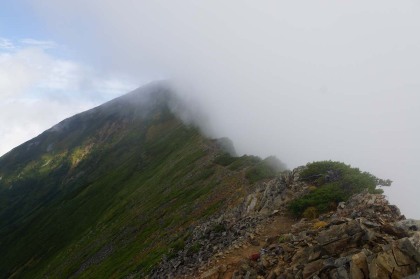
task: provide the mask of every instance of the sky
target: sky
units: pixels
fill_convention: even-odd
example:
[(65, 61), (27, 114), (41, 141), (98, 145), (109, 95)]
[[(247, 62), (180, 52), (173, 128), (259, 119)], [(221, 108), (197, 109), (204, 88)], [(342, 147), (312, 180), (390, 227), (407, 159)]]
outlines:
[(213, 0), (139, 1), (83, 0), (64, 1), (42, 0), (23, 0), (19, 1), (3, 1), (0, 5), (0, 154), (40, 133), (62, 119), (108, 100), (153, 80), (168, 79), (174, 81), (180, 94), (206, 117), (206, 121), (199, 123), (208, 136), (231, 138), (240, 154), (275, 155), (291, 168), (317, 160), (339, 160), (383, 178), (391, 178), (395, 183), (385, 191), (391, 202), (396, 203), (407, 217), (420, 219), (420, 177), (416, 173), (419, 168), (420, 116), (420, 3), (416, 1), (343, 1)]

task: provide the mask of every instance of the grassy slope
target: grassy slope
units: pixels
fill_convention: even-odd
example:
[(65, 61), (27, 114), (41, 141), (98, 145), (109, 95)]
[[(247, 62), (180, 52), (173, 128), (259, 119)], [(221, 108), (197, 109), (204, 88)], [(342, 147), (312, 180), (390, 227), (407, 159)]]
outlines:
[[(135, 109), (117, 113), (106, 113), (100, 110), (74, 117), (64, 132), (47, 132), (11, 152), (0, 159), (0, 247), (0, 277), (38, 278), (48, 275), (52, 278), (61, 278), (76, 274), (82, 278), (117, 278), (132, 274), (145, 274), (164, 254), (177, 247), (188, 234), (185, 228), (220, 209), (227, 200), (231, 203), (249, 186), (243, 168), (233, 169), (213, 163), (215, 154), (219, 152), (212, 141), (203, 138), (195, 129), (184, 126), (164, 107), (140, 116)], [(54, 143), (53, 151), (47, 151), (50, 144)], [(254, 164), (250, 161), (246, 166)]]

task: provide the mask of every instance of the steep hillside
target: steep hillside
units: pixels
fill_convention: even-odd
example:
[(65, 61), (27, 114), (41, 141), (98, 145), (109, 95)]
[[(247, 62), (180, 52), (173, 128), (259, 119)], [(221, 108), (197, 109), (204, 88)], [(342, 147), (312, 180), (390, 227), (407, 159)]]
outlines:
[(232, 145), (228, 139), (209, 139), (200, 134), (197, 128), (184, 124), (177, 116), (183, 106), (165, 83), (154, 83), (88, 111), (65, 120), (33, 139), (19, 146), (0, 158), (0, 278), (263, 278), (401, 278), (420, 271), (420, 222), (406, 219), (395, 206), (389, 205), (378, 186), (389, 186), (391, 182), (340, 162), (324, 161), (311, 163), (290, 171), (274, 156), (263, 160), (255, 156), (235, 156)]
[[(211, 219), (195, 228), (185, 244), (185, 248), (179, 251), (175, 257), (163, 259), (158, 267), (153, 270), (151, 278), (245, 279), (243, 278), (294, 279), (347, 279), (420, 278), (420, 221), (406, 220), (397, 207), (389, 204), (385, 197), (376, 189), (369, 190), (371, 175), (337, 162), (324, 161), (309, 164), (275, 178), (264, 181), (235, 207), (216, 215)], [(295, 210), (291, 204), (311, 201), (314, 196), (319, 201), (331, 201), (327, 209), (318, 214), (310, 204), (306, 218), (294, 218), (290, 215)], [(347, 198), (332, 191), (331, 183), (340, 189), (344, 185), (347, 190), (358, 191), (361, 181), (365, 182), (365, 188)], [(374, 184), (379, 183), (389, 184), (387, 180), (374, 180)], [(317, 179), (318, 185), (311, 184)], [(327, 192), (319, 193), (326, 188)]]
[(176, 100), (170, 90), (160, 84), (152, 84), (98, 107), (65, 120), (33, 139), (14, 149), (0, 159), (0, 278), (62, 278), (73, 276), (80, 278), (119, 278), (131, 275), (143, 276), (160, 261), (163, 254), (169, 255), (183, 248), (184, 239), (188, 237), (186, 228), (229, 206), (233, 206), (251, 189), (256, 181), (276, 174), (266, 162), (254, 157), (234, 158), (237, 166), (229, 168), (223, 166), (223, 159), (227, 158), (220, 142), (204, 138), (196, 128), (184, 125), (171, 111), (171, 107)]

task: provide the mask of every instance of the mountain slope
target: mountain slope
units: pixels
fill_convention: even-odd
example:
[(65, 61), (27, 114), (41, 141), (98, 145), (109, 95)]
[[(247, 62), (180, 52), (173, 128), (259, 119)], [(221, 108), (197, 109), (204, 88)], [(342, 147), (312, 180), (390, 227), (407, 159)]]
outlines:
[(390, 186), (391, 180), (384, 180), (340, 162), (325, 161), (309, 163), (290, 171), (273, 156), (263, 160), (254, 156), (232, 157), (233, 145), (226, 139), (213, 140), (202, 136), (196, 128), (184, 124), (177, 116), (182, 105), (166, 84), (154, 83), (93, 109), (66, 119), (37, 137), (19, 146), (0, 158), (0, 274), (0, 278), (254, 278), (401, 278), (420, 271), (420, 242), (419, 221), (405, 220), (396, 207), (388, 204), (377, 185)]
[(197, 129), (185, 125), (171, 112), (171, 105), (175, 100), (169, 89), (159, 84), (152, 84), (109, 102), (103, 105), (65, 120), (33, 139), (16, 148), (0, 158), (0, 266), (0, 277), (38, 278), (46, 276), (53, 278), (76, 276), (83, 278), (118, 278), (134, 274), (145, 274), (158, 262), (163, 254), (169, 254), (181, 248), (188, 233), (187, 227), (221, 209), (221, 205), (234, 205), (253, 185), (246, 177), (246, 170), (261, 163), (259, 158), (244, 156), (236, 168), (226, 168), (214, 161), (225, 153), (217, 141), (204, 138)]

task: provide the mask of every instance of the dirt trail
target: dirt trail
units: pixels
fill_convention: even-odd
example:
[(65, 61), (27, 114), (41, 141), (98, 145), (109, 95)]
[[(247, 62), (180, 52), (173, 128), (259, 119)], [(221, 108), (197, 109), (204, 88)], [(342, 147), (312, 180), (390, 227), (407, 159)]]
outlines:
[[(295, 222), (290, 217), (282, 216), (274, 216), (269, 218), (265, 224), (258, 228), (254, 236), (254, 241), (244, 240), (243, 244), (230, 247), (221, 254), (220, 253), (211, 259), (210, 263), (206, 268), (201, 270), (197, 276), (197, 278), (204, 278), (209, 279), (218, 278), (231, 279), (234, 271), (238, 269), (243, 261), (249, 259), (251, 255), (258, 253), (266, 244), (268, 239), (277, 239), (279, 235), (289, 232), (291, 227)], [(222, 277), (219, 275), (223, 274)]]

